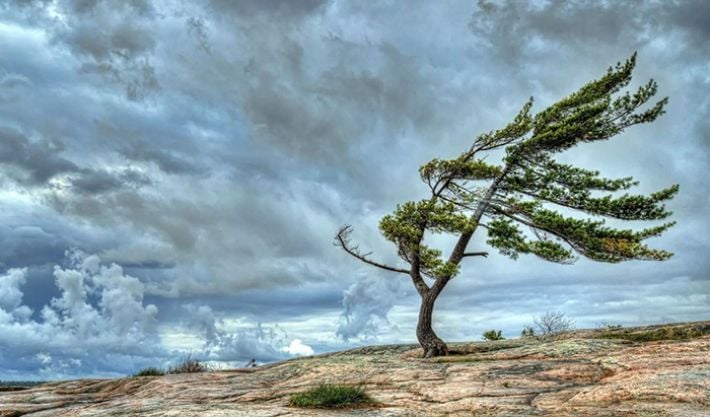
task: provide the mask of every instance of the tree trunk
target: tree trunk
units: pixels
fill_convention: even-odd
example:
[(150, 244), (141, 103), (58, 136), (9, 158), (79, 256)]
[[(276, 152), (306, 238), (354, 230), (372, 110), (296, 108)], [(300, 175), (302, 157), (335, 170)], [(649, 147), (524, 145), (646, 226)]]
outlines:
[(429, 294), (422, 296), (422, 300), (417, 327), (417, 338), (424, 351), (424, 357), (429, 358), (439, 356), (444, 356), (448, 354), (448, 347), (435, 333), (432, 328), (432, 314), (435, 301), (438, 295)]

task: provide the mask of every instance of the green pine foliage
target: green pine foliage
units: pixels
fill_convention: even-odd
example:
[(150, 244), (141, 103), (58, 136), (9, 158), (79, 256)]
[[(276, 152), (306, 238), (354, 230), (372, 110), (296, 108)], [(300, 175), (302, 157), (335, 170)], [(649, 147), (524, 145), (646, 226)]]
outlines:
[[(429, 198), (398, 205), (394, 212), (381, 220), (380, 229), (384, 236), (397, 246), (399, 256), (421, 274), (430, 278), (447, 280), (457, 275), (467, 242), (480, 226), (488, 232), (487, 243), (515, 260), (520, 254), (532, 254), (550, 262), (571, 263), (581, 255), (592, 260), (613, 263), (632, 260), (664, 260), (673, 255), (669, 252), (648, 247), (643, 241), (661, 234), (675, 223), (667, 222), (641, 230), (617, 228), (607, 224), (606, 219), (653, 221), (667, 219), (671, 214), (663, 205), (678, 193), (678, 184), (648, 195), (618, 194), (639, 184), (632, 178), (604, 178), (599, 172), (557, 162), (555, 156), (577, 145), (609, 139), (633, 125), (652, 122), (663, 113), (667, 98), (645, 107), (658, 90), (653, 79), (633, 92), (621, 92), (629, 84), (636, 61), (636, 54), (613, 67), (602, 77), (585, 85), (579, 90), (537, 114), (532, 113), (533, 99), (528, 101), (511, 123), (501, 129), (478, 136), (470, 149), (454, 159), (434, 159), (420, 167), (421, 180), (432, 190)], [(447, 260), (440, 251), (429, 247), (423, 243), (426, 232), (459, 235), (459, 243)], [(486, 161), (486, 153), (503, 148), (506, 154), (498, 165)]]
[(495, 330), (491, 330), (485, 331), (482, 335), (483, 340), (490, 341), (496, 341), (503, 340), (506, 338), (502, 336), (502, 331), (500, 330)]
[(535, 330), (530, 326), (525, 326), (521, 332), (521, 337), (524, 338), (530, 338), (535, 337)]

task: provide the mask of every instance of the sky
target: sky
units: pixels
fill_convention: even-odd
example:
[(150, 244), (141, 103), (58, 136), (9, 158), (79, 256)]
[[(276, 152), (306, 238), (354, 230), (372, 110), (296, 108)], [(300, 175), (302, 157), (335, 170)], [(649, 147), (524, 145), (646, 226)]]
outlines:
[[(653, 124), (637, 126), (606, 142), (582, 145), (561, 155), (559, 159), (615, 177), (633, 176), (641, 182), (634, 192), (648, 193), (679, 183), (680, 194), (667, 205), (678, 225), (650, 244), (676, 253), (669, 261), (604, 264), (581, 259), (573, 265), (551, 264), (529, 255), (512, 260), (485, 246), (486, 234), (476, 235), (469, 248), (492, 251), (488, 258), (469, 258), (437, 302), (433, 328), (447, 341), (479, 340), (483, 331), (498, 328), (509, 338), (547, 311), (563, 311), (580, 329), (607, 324), (633, 325), (710, 319), (710, 220), (705, 212), (710, 204), (710, 2), (704, 1), (512, 1), (376, 2), (325, 0), (129, 0), (11, 0), (0, 2), (0, 380), (125, 376), (147, 366), (166, 366), (190, 355), (224, 367), (242, 366), (253, 358), (261, 363), (370, 344), (414, 343), (419, 298), (407, 277), (363, 265), (331, 244), (340, 225), (352, 224), (354, 239), (376, 259), (399, 266), (395, 248), (378, 233), (378, 220), (402, 202), (426, 197), (427, 187), (419, 181), (418, 167), (434, 157), (452, 158), (468, 148), (477, 135), (504, 126), (532, 95), (538, 112), (638, 51), (633, 87), (657, 79), (660, 97), (669, 96), (668, 112)], [(438, 235), (433, 243), (446, 250), (453, 240)]]

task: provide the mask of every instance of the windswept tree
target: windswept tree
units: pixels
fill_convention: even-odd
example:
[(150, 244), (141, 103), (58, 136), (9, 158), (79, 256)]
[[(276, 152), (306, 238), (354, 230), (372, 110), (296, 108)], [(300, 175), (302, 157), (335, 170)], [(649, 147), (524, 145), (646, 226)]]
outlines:
[[(635, 54), (625, 62), (617, 64), (602, 77), (585, 85), (576, 92), (537, 114), (531, 114), (532, 97), (522, 108), (518, 115), (504, 128), (477, 136), (470, 148), (455, 159), (434, 159), (419, 168), (420, 176), (431, 192), (427, 198), (398, 205), (393, 213), (382, 217), (379, 227), (385, 238), (395, 244), (399, 256), (407, 267), (391, 266), (374, 260), (351, 241), (351, 226), (341, 227), (334, 242), (351, 255), (368, 264), (389, 271), (408, 275), (422, 299), (417, 327), (417, 337), (426, 357), (447, 355), (447, 346), (432, 330), (432, 314), (435, 301), (450, 280), (458, 275), (463, 259), (488, 256), (487, 252), (468, 250), (469, 241), (480, 228), (487, 232), (487, 243), (514, 260), (521, 254), (532, 254), (546, 261), (564, 264), (573, 263), (579, 255), (595, 261), (614, 263), (632, 260), (666, 260), (673, 254), (669, 252), (648, 247), (643, 241), (658, 236), (675, 223), (669, 222), (641, 230), (615, 228), (606, 224), (604, 218), (627, 220), (662, 220), (670, 215), (662, 203), (677, 194), (678, 186), (674, 185), (649, 195), (620, 194), (639, 183), (630, 177), (613, 179), (602, 177), (599, 172), (557, 162), (554, 156), (579, 144), (609, 139), (633, 125), (651, 122), (664, 113), (665, 98), (648, 107), (644, 106), (657, 93), (657, 84), (652, 79), (633, 93), (620, 91), (630, 83), (636, 59)], [(426, 233), (452, 233), (459, 238), (448, 256), (424, 243)], [(497, 150), (504, 151), (499, 163), (490, 163), (485, 155)]]

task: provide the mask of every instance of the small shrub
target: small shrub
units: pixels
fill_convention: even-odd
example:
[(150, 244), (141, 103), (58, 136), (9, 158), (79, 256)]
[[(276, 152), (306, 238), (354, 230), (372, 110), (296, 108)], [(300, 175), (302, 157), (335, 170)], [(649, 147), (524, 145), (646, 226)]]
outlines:
[(165, 375), (164, 371), (158, 368), (154, 367), (149, 367), (142, 369), (133, 375), (134, 377), (155, 376), (160, 376)]
[(521, 337), (524, 338), (530, 338), (535, 337), (535, 330), (530, 326), (525, 326), (523, 330), (521, 332)]
[(172, 374), (192, 373), (207, 372), (211, 370), (207, 365), (200, 361), (189, 356), (177, 365), (173, 365), (168, 369), (167, 373)]
[(503, 340), (506, 339), (502, 336), (501, 331), (501, 330), (488, 330), (481, 335), (484, 340), (491, 341)]
[(574, 329), (574, 321), (561, 312), (546, 312), (545, 314), (535, 319), (534, 322), (538, 329), (541, 336), (545, 337), (556, 336), (570, 331)]
[(290, 397), (289, 405), (296, 407), (319, 408), (337, 408), (354, 407), (374, 404), (376, 402), (364, 391), (363, 387), (332, 384), (322, 384), (317, 387), (305, 392), (295, 394)]

